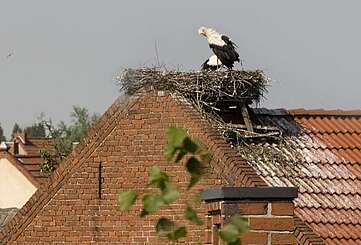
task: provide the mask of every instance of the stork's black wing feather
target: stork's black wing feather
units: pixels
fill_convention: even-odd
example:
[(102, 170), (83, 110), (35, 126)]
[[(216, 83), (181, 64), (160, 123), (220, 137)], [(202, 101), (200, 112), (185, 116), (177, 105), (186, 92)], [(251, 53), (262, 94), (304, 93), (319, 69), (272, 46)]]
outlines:
[(230, 38), (224, 35), (222, 35), (221, 38), (226, 44), (232, 46), (233, 48), (238, 47)]
[(238, 61), (239, 63), (239, 55), (235, 50), (233, 46), (229, 45), (220, 46), (212, 44), (210, 46), (214, 53), (222, 63), (222, 64), (231, 69), (233, 66), (234, 62)]

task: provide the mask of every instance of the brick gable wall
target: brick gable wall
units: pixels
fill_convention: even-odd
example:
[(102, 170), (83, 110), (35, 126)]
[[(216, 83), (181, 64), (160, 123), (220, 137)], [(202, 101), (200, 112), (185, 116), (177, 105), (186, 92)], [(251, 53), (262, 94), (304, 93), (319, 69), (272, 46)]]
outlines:
[[(139, 202), (129, 213), (121, 213), (117, 208), (116, 200), (118, 192), (122, 189), (134, 189), (142, 193), (147, 182), (148, 172), (151, 166), (156, 165), (160, 166), (170, 174), (171, 178), (183, 188), (187, 185), (188, 180), (183, 165), (168, 164), (163, 157), (163, 151), (165, 140), (165, 129), (170, 126), (178, 126), (187, 128), (192, 136), (200, 138), (209, 148), (213, 156), (209, 173), (194, 191), (210, 186), (221, 185), (252, 186), (265, 186), (265, 184), (249, 165), (240, 158), (234, 150), (229, 147), (219, 135), (195, 110), (179, 97), (163, 92), (148, 91), (140, 95), (141, 99), (133, 97), (125, 106), (120, 106), (118, 101), (108, 110), (98, 124), (91, 131), (88, 137), (65, 162), (60, 165), (48, 185), (43, 186), (38, 191), (2, 232), (0, 236), (0, 241), (8, 242), (12, 244), (44, 244), (65, 242), (71, 244), (165, 244), (156, 238), (153, 225), (158, 216), (153, 215), (145, 219), (138, 218), (140, 207)], [(182, 211), (188, 196), (182, 196), (180, 202), (162, 210), (158, 213), (179, 220), (183, 219)], [(204, 227), (191, 226), (188, 237), (193, 241), (204, 241)], [(99, 163), (102, 163), (102, 170), (101, 199), (99, 199)], [(202, 214), (206, 213), (205, 206), (201, 206)]]

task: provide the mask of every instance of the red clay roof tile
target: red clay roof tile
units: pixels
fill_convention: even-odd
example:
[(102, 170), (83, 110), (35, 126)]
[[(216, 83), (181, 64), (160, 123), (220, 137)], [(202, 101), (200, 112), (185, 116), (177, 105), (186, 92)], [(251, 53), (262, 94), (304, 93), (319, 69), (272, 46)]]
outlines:
[[(361, 110), (353, 111), (327, 110), (311, 110), (299, 109), (289, 111), (295, 121), (289, 120), (290, 124), (299, 124), (302, 128), (302, 132), (298, 135), (288, 138), (297, 146), (302, 157), (291, 169), (280, 168), (277, 163), (267, 162), (253, 164), (269, 185), (274, 186), (299, 186), (299, 197), (295, 200), (296, 208), (295, 213), (313, 229), (316, 233), (322, 237), (327, 244), (361, 244)], [(283, 115), (274, 115), (269, 112), (267, 120), (271, 120), (277, 125)], [(283, 122), (282, 128), (288, 128)], [(275, 143), (274, 148), (280, 147)]]
[(314, 109), (312, 110), (301, 108), (297, 109), (288, 110), (289, 113), (295, 116), (307, 116), (305, 117), (312, 116), (317, 116), (315, 115), (324, 116), (344, 116), (357, 117), (361, 117), (361, 110), (334, 110)]
[[(22, 164), (23, 167), (41, 184), (45, 182), (50, 175), (50, 173), (41, 172), (40, 168), (40, 164), (41, 164), (43, 160), (40, 155), (40, 150), (46, 149), (51, 152), (55, 152), (54, 144), (54, 140), (46, 138), (26, 138), (25, 145), (22, 140), (16, 138), (15, 140), (20, 144), (26, 153), (27, 154), (21, 155), (14, 155)], [(10, 151), (11, 153), (11, 148)]]

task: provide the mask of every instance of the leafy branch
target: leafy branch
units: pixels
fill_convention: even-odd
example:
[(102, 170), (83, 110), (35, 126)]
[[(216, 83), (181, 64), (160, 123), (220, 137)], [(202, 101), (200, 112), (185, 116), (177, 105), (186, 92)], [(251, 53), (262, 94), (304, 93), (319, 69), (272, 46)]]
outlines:
[(55, 170), (55, 166), (57, 162), (56, 161), (52, 155), (51, 155), (49, 151), (45, 150), (40, 150), (40, 154), (43, 161), (40, 165), (40, 171), (43, 172), (51, 172)]
[[(189, 175), (190, 179), (187, 188), (188, 191), (199, 182), (200, 178), (206, 173), (205, 169), (209, 164), (211, 157), (201, 142), (190, 138), (187, 134), (185, 129), (179, 128), (169, 128), (166, 132), (167, 142), (164, 153), (165, 159), (169, 162), (179, 163), (181, 160), (186, 158), (185, 168)], [(118, 205), (121, 211), (128, 211), (135, 203), (138, 198), (142, 200), (142, 210), (139, 215), (142, 217), (152, 214), (159, 210), (162, 206), (174, 203), (180, 197), (180, 190), (176, 185), (172, 184), (167, 173), (163, 171), (157, 166), (153, 166), (150, 171), (147, 187), (157, 188), (159, 192), (154, 192), (144, 193), (141, 198), (138, 193), (132, 190), (121, 191), (118, 196)], [(174, 243), (180, 239), (187, 236), (187, 230), (186, 226), (177, 223), (165, 217), (161, 217), (155, 225), (155, 229), (159, 237), (167, 239)], [(229, 224), (220, 230), (220, 237), (226, 244), (231, 245), (240, 244), (239, 235), (246, 231), (248, 224), (239, 216), (234, 216)], [(184, 213), (184, 217), (192, 223), (196, 225), (203, 225), (203, 221), (198, 216), (196, 211), (188, 201)]]

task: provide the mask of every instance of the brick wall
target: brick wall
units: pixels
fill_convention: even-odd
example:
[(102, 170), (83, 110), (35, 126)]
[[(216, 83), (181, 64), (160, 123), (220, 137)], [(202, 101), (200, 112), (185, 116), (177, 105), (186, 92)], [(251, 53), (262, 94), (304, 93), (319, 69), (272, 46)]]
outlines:
[[(218, 230), (224, 226), (232, 215), (237, 214), (241, 214), (243, 218), (247, 218), (249, 225), (249, 231), (241, 236), (242, 245), (282, 245), (296, 244), (296, 240), (293, 233), (295, 229), (294, 218), (294, 205), (292, 201), (294, 197), (289, 197), (277, 198), (277, 196), (270, 198), (266, 196), (263, 198), (260, 196), (254, 197), (250, 196), (245, 197), (241, 195), (238, 198), (217, 197), (212, 200), (212, 198), (206, 198), (207, 212), (206, 218), (205, 243), (216, 245), (220, 244), (218, 236)], [(266, 191), (270, 191), (272, 190), (266, 187)]]
[[(165, 129), (170, 126), (178, 126), (187, 128), (192, 136), (200, 138), (208, 147), (213, 157), (209, 172), (193, 192), (199, 191), (207, 187), (221, 185), (260, 186), (266, 185), (246, 162), (238, 156), (236, 152), (228, 146), (213, 128), (190, 106), (180, 99), (169, 94), (151, 91), (124, 104), (117, 102), (107, 111), (98, 124), (91, 131), (89, 136), (59, 167), (54, 173), (50, 182), (46, 185), (41, 187), (10, 223), (5, 228), (0, 235), (0, 241), (11, 244), (58, 244), (62, 243), (75, 244), (164, 244), (164, 241), (159, 241), (154, 231), (154, 222), (162, 215), (184, 223), (183, 210), (189, 195), (183, 195), (178, 203), (162, 209), (156, 214), (141, 220), (138, 215), (141, 207), (139, 201), (128, 213), (121, 213), (117, 207), (117, 194), (120, 190), (133, 189), (141, 193), (147, 191), (146, 186), (149, 169), (154, 165), (158, 165), (169, 173), (172, 180), (184, 190), (187, 185), (188, 179), (182, 164), (170, 164), (163, 160), (163, 151), (165, 140)], [(202, 241), (204, 228), (190, 225), (188, 243)], [(102, 163), (101, 173), (102, 181), (99, 189), (99, 163)], [(205, 205), (198, 207), (201, 213), (205, 214)]]

